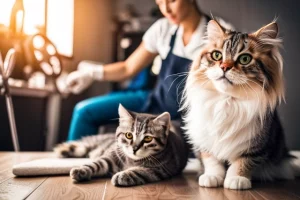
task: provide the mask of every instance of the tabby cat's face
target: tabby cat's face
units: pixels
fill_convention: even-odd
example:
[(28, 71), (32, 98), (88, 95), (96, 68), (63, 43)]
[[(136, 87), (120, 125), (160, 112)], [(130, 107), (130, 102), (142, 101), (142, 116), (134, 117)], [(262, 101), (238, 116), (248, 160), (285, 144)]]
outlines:
[(208, 43), (198, 59), (194, 62), (190, 73), (193, 78), (193, 82), (204, 88), (217, 91), (232, 96), (242, 98), (255, 98), (263, 92), (269, 95), (278, 97), (283, 95), (282, 68), (282, 59), (279, 53), (278, 48), (281, 41), (277, 38), (278, 28), (276, 23), (272, 23), (260, 29), (256, 32), (251, 34), (236, 32), (227, 30), (220, 26), (215, 20), (209, 22), (207, 30), (208, 38)]
[(169, 113), (164, 113), (158, 116), (143, 114), (135, 113), (127, 111), (121, 104), (119, 107), (120, 122), (116, 132), (117, 139), (118, 145), (124, 151), (125, 155), (135, 160), (142, 159), (158, 153), (162, 151), (165, 147), (167, 143), (167, 139), (169, 130), (170, 117)]

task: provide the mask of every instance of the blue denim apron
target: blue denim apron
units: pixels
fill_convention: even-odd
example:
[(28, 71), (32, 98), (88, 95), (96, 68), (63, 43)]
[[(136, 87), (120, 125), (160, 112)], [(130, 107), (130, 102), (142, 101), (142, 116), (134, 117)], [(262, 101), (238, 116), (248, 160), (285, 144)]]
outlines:
[(192, 61), (189, 59), (177, 56), (173, 54), (173, 50), (178, 29), (177, 29), (175, 33), (172, 35), (170, 43), (170, 50), (166, 58), (162, 62), (161, 70), (159, 74), (157, 84), (152, 92), (148, 98), (148, 100), (144, 107), (144, 112), (158, 114), (166, 111), (170, 113), (172, 120), (177, 119), (181, 117), (178, 111), (179, 108), (183, 90), (185, 85), (185, 80), (186, 74), (184, 73), (188, 72), (190, 66)]

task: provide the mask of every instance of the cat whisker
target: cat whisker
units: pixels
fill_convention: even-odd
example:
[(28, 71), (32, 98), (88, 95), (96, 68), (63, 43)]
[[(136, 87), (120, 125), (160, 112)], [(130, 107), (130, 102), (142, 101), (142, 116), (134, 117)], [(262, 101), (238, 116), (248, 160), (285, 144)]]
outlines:
[(263, 86), (260, 85), (256, 82), (250, 79), (247, 79), (247, 81), (249, 81), (257, 85), (261, 88), (262, 88), (262, 91), (264, 89), (264, 85), (265, 83), (264, 81)]
[(176, 76), (182, 76), (190, 74), (187, 72), (182, 72), (180, 73), (172, 74), (167, 76), (165, 79), (165, 80), (169, 78), (169, 77)]
[(254, 91), (259, 101), (260, 101), (260, 98), (257, 92), (258, 91), (255, 91), (247, 82), (246, 85), (247, 86)]
[(178, 77), (174, 79), (170, 85), (170, 86), (167, 93), (169, 93), (170, 90), (175, 81), (179, 78), (181, 77)]

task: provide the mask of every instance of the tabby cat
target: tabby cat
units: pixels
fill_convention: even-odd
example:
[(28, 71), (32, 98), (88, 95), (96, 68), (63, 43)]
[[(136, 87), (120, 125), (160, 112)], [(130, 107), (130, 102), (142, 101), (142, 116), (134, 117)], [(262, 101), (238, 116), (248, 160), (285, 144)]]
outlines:
[(180, 173), (184, 168), (187, 162), (188, 148), (182, 136), (178, 130), (174, 132), (170, 130), (171, 126), (170, 115), (166, 112), (158, 116), (147, 114), (141, 114), (128, 111), (121, 105), (119, 107), (119, 124), (115, 135), (106, 135), (90, 136), (78, 141), (66, 143), (56, 146), (55, 151), (62, 157), (84, 157), (89, 156), (93, 158), (90, 164), (84, 165), (80, 167), (74, 168), (70, 171), (71, 178), (75, 181), (82, 181), (89, 180), (93, 177), (114, 174), (112, 177), (112, 184), (116, 186), (131, 186), (154, 182), (170, 178)]
[[(216, 187), (224, 185), (225, 188), (234, 189), (251, 189), (251, 179), (256, 177), (265, 180), (271, 180), (276, 178), (291, 179), (296, 175), (291, 164), (291, 157), (286, 146), (282, 127), (276, 109), (284, 97), (283, 68), (282, 58), (279, 51), (282, 42), (278, 37), (278, 23), (273, 22), (250, 34), (237, 32), (225, 29), (216, 20), (211, 20), (207, 27), (207, 38), (206, 43), (199, 57), (193, 62), (186, 82), (183, 107), (187, 111), (184, 119), (186, 123), (185, 127), (187, 136), (197, 152), (205, 171), (199, 178), (199, 185), (205, 187)], [(228, 170), (224, 167), (228, 164)]]

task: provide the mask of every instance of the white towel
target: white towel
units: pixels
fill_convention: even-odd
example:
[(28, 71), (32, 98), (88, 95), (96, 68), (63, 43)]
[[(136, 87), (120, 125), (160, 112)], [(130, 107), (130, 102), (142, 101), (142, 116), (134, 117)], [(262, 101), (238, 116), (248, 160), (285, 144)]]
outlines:
[(43, 159), (40, 159), (15, 165), (13, 167), (13, 174), (17, 176), (29, 176), (50, 175), (64, 175), (69, 174), (70, 170), (74, 167), (77, 167), (91, 162), (91, 160), (87, 158), (80, 159), (76, 158), (77, 159), (71, 158), (47, 158)]
[[(40, 159), (15, 165), (13, 167), (13, 174), (17, 176), (30, 176), (53, 175), (67, 175), (73, 167), (78, 167), (85, 164), (90, 164), (91, 160), (87, 158), (79, 158), (81, 159), (75, 158), (47, 158), (43, 159)], [(190, 159), (184, 171), (184, 173), (192, 173), (199, 172), (200, 168), (200, 162), (196, 159)]]

